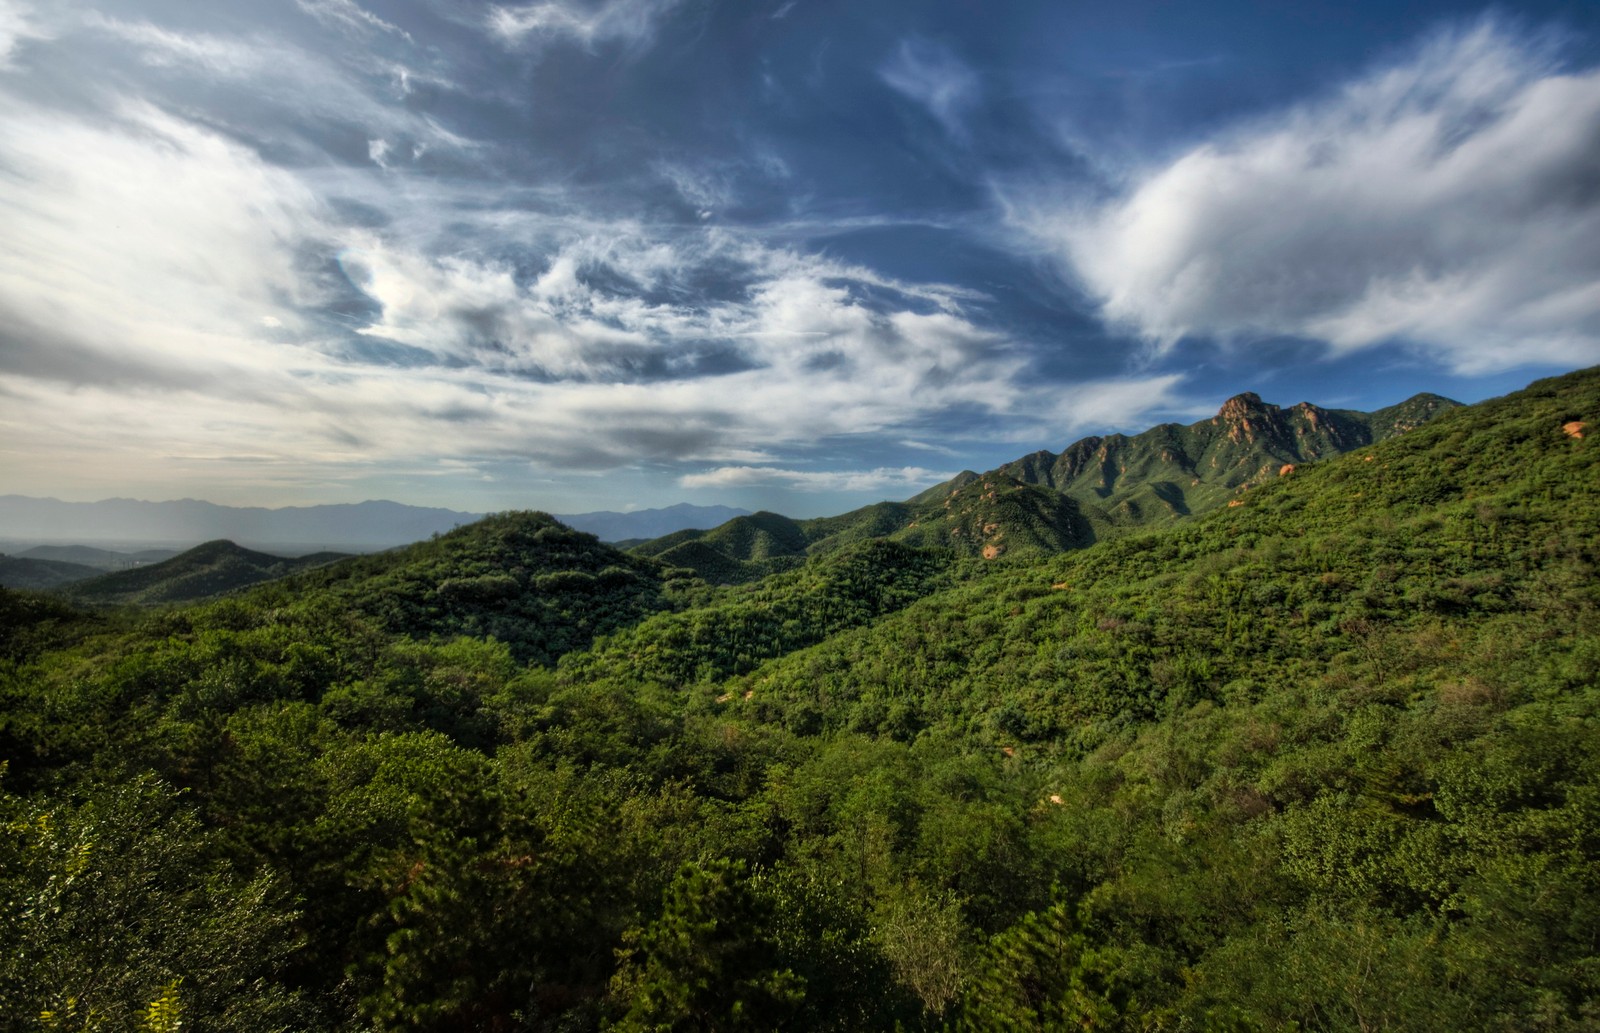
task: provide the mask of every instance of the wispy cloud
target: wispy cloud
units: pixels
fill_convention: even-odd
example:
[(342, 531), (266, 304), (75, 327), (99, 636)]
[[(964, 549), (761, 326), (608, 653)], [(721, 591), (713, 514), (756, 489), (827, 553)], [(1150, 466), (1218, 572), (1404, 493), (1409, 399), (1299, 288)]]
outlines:
[(1108, 321), (1133, 329), (1163, 350), (1189, 334), (1235, 341), (1280, 334), (1326, 342), (1337, 353), (1398, 341), (1423, 350), (1462, 372), (1481, 372), (1534, 362), (1580, 364), (1600, 359), (1600, 202), (1594, 175), (1600, 159), (1600, 69), (1565, 70), (1547, 45), (1486, 20), (1435, 36), (1405, 59), (1377, 69), (1329, 97), (1221, 134), (1138, 179), (1124, 196), (1104, 205), (1023, 207), (1020, 216), (1055, 242)]
[(685, 488), (738, 488), (780, 486), (803, 491), (832, 492), (916, 491), (951, 478), (954, 473), (934, 471), (918, 467), (884, 468), (855, 471), (812, 471), (774, 467), (726, 466), (703, 472), (681, 476), (678, 483)]
[(50, 34), (37, 20), (34, 8), (17, 0), (0, 0), (0, 69), (7, 67), (15, 50), (25, 41), (31, 39), (48, 39)]
[(351, 31), (360, 36), (374, 31), (388, 33), (409, 41), (411, 37), (406, 31), (363, 8), (353, 0), (296, 0), (297, 7), (323, 24)]
[[(414, 156), (430, 150), (461, 154), (472, 150), (473, 143), (448, 129), (430, 116), (395, 102), (394, 89), (404, 98), (413, 79), (447, 87), (445, 80), (413, 72), (401, 64), (358, 57), (345, 66), (272, 34), (245, 36), (175, 30), (149, 21), (131, 21), (89, 12), (80, 23), (84, 28), (126, 44), (129, 55), (144, 65), (160, 70), (172, 90), (172, 108), (185, 109), (202, 88), (219, 107), (255, 105), (248, 131), (273, 145), (300, 151), (301, 165), (327, 161), (324, 139), (342, 136), (354, 124)], [(212, 118), (213, 123), (229, 124), (227, 119)]]
[(880, 76), (892, 88), (924, 106), (952, 134), (961, 135), (965, 132), (963, 118), (980, 97), (980, 79), (971, 68), (946, 47), (918, 40), (905, 40), (879, 71)]
[(128, 21), (91, 12), (86, 16), (85, 24), (115, 36), (134, 47), (145, 63), (158, 66), (191, 65), (229, 76), (242, 76), (262, 72), (272, 67), (274, 62), (273, 48), (260, 42), (213, 34), (176, 32), (147, 21)]
[(513, 6), (495, 6), (490, 9), (488, 26), (494, 35), (509, 45), (518, 45), (556, 38), (568, 38), (585, 45), (610, 41), (641, 43), (651, 38), (660, 19), (679, 4), (679, 0), (601, 0), (595, 3), (583, 3), (576, 0), (544, 0), (544, 2)]

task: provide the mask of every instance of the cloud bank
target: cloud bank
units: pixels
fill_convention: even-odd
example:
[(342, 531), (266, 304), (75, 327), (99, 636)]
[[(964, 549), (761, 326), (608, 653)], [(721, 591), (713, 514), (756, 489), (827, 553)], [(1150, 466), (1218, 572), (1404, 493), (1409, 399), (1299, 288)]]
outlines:
[(1061, 253), (1106, 320), (1134, 331), (1163, 351), (1191, 334), (1236, 342), (1279, 335), (1323, 341), (1337, 354), (1402, 341), (1465, 374), (1535, 363), (1584, 365), (1600, 355), (1600, 69), (1565, 70), (1552, 46), (1486, 20), (1437, 35), (1404, 59), (1371, 72), (1330, 96), (1223, 133), (1137, 178), (1123, 195), (1100, 205), (1023, 207)]

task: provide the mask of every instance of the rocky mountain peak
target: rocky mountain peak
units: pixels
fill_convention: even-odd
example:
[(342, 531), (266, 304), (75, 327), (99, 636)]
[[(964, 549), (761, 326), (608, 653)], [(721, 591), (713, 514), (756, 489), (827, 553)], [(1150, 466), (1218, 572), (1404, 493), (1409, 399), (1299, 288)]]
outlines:
[(1278, 411), (1279, 406), (1264, 402), (1255, 392), (1244, 392), (1234, 396), (1226, 401), (1219, 411), (1216, 419), (1223, 421), (1235, 421), (1257, 416), (1269, 416)]

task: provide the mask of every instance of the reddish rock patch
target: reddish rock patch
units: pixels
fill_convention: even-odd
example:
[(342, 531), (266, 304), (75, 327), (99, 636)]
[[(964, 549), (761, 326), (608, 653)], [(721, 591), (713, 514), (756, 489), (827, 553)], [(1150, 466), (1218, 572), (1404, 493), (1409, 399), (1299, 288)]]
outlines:
[(1572, 421), (1563, 425), (1562, 430), (1568, 436), (1575, 439), (1582, 439), (1585, 431), (1587, 427), (1586, 423), (1579, 421)]
[(1292, 474), (1295, 470), (1295, 464), (1285, 464), (1278, 470), (1278, 476), (1281, 477)]

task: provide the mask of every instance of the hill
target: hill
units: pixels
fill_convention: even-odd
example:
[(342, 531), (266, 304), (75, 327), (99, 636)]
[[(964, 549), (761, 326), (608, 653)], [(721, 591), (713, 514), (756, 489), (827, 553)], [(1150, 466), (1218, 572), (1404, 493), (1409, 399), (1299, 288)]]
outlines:
[(902, 503), (881, 503), (835, 517), (796, 521), (770, 512), (738, 518), (709, 531), (684, 531), (632, 547), (634, 552), (692, 569), (715, 583), (744, 583), (787, 568), (847, 543), (881, 537), (926, 547), (948, 548), (992, 560), (1005, 554), (1057, 552), (1144, 527), (1162, 525), (1223, 507), (1247, 490), (1303, 465), (1365, 447), (1415, 428), (1460, 403), (1427, 393), (1373, 413), (1325, 409), (1304, 402), (1286, 409), (1264, 402), (1251, 392), (1229, 399), (1214, 418), (1189, 425), (1165, 424), (1134, 436), (1088, 437), (1057, 454), (1041, 450), (982, 475), (967, 471)]
[(439, 537), (386, 553), (355, 558), (310, 572), (267, 590), (261, 599), (287, 604), (304, 599), (321, 606), (346, 608), (371, 618), (383, 629), (423, 640), (461, 635), (494, 639), (507, 645), (518, 660), (549, 664), (564, 653), (584, 647), (594, 638), (671, 605), (668, 592), (686, 572), (606, 546), (593, 535), (574, 530), (544, 513), (517, 512), (493, 515)]
[(634, 553), (689, 569), (714, 584), (741, 584), (797, 567), (813, 556), (823, 556), (865, 541), (884, 539), (919, 547), (993, 559), (1006, 554), (1044, 553), (1085, 546), (1094, 540), (1094, 531), (1073, 500), (1004, 475), (973, 479), (940, 498), (916, 503), (880, 503), (836, 517), (796, 520), (769, 511), (738, 518), (709, 531), (685, 531), (631, 547)]
[(226, 539), (208, 542), (163, 561), (74, 581), (62, 591), (75, 602), (100, 606), (134, 604), (146, 605), (190, 602), (226, 593), (342, 559), (341, 553), (317, 553), (291, 559), (243, 548)]

